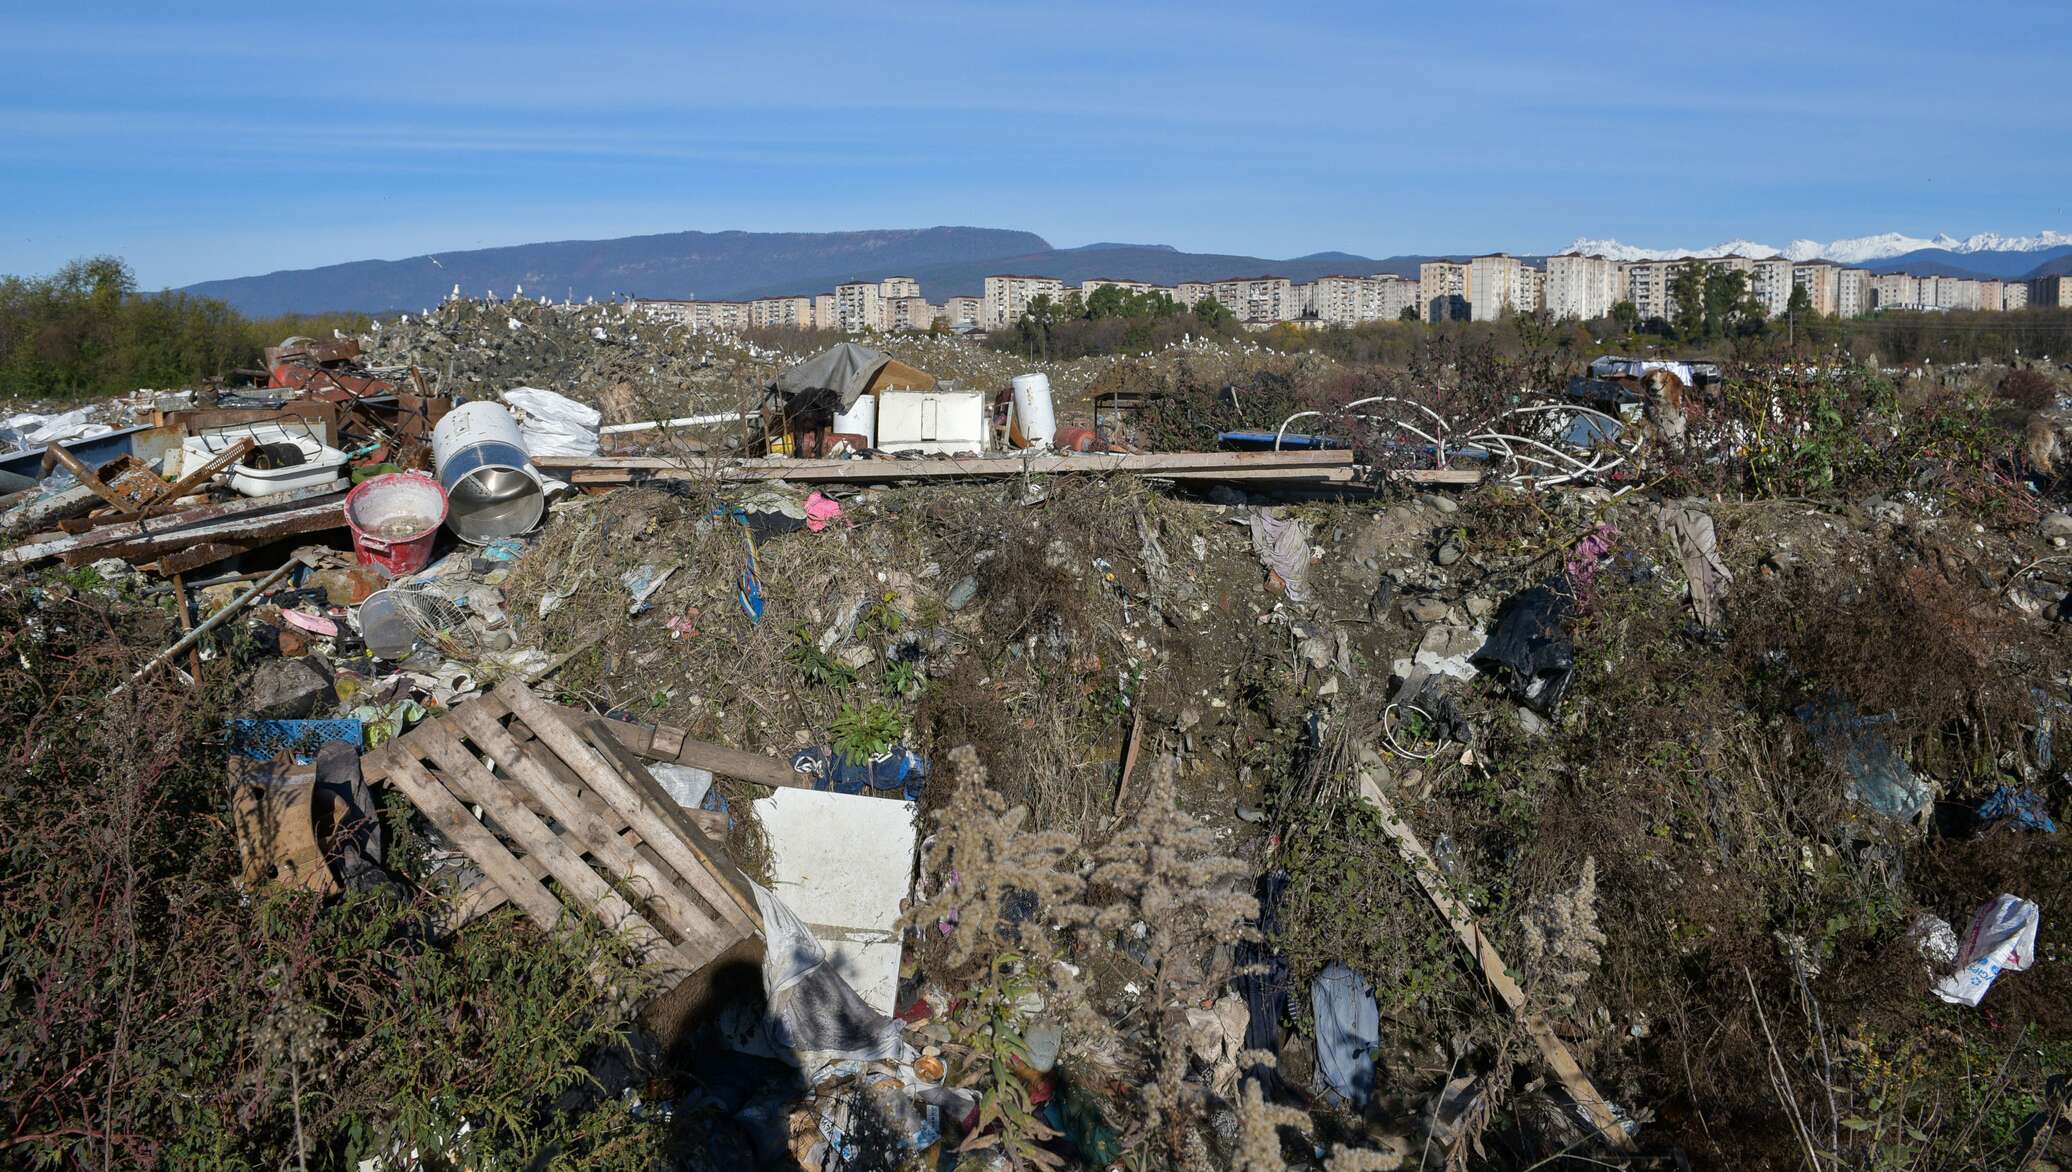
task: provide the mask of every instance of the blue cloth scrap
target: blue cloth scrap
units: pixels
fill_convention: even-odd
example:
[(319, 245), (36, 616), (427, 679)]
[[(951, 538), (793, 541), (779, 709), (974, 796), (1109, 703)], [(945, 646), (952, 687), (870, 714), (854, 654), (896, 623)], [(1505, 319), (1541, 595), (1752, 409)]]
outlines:
[(359, 719), (308, 720), (279, 720), (234, 719), (227, 721), (228, 747), (232, 754), (256, 760), (272, 760), (286, 750), (298, 764), (313, 763), (319, 749), (326, 743), (337, 742), (348, 744), (357, 752), (364, 744), (364, 725)]
[(1322, 971), (1312, 981), (1312, 999), (1318, 1076), (1333, 1092), (1355, 1106), (1363, 1106), (1373, 1092), (1375, 1077), (1374, 1055), (1379, 1043), (1379, 1014), (1371, 983), (1341, 962), (1334, 962)]
[(827, 746), (815, 746), (797, 751), (792, 760), (794, 771), (811, 777), (811, 789), (853, 795), (873, 792), (899, 791), (905, 800), (920, 800), (929, 772), (927, 761), (903, 746), (895, 746), (876, 758), (853, 760)]
[(2048, 813), (2043, 798), (2030, 789), (2018, 789), (2002, 783), (1978, 809), (1978, 815), (1983, 822), (1992, 823), (2010, 820), (2019, 828), (2054, 833), (2057, 826)]

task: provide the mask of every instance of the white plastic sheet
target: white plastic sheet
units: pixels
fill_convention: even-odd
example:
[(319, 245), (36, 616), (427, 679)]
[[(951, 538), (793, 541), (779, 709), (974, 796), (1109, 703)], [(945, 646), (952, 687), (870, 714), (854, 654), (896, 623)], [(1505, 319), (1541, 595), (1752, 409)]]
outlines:
[(111, 425), (91, 421), (92, 407), (82, 407), (61, 413), (45, 415), (32, 413), (15, 414), (0, 422), (0, 437), (11, 433), (17, 448), (28, 449), (71, 440), (107, 434), (115, 429)]
[(2041, 912), (2033, 902), (2004, 893), (1979, 908), (1963, 938), (1956, 971), (1933, 986), (1935, 995), (1946, 1002), (1976, 1007), (2002, 971), (2024, 971), (2033, 965), (2035, 941)]
[(517, 387), (503, 393), (503, 402), (515, 411), (524, 445), (531, 456), (593, 456), (599, 453), (600, 411), (548, 390), (530, 387)]
[(865, 1004), (828, 962), (826, 952), (805, 923), (771, 892), (751, 883), (764, 926), (765, 952), (763, 979), (768, 1008), (765, 1024), (770, 1049), (796, 1064), (812, 1082), (845, 1062), (910, 1061), (915, 1052), (902, 1040), (900, 1023)]

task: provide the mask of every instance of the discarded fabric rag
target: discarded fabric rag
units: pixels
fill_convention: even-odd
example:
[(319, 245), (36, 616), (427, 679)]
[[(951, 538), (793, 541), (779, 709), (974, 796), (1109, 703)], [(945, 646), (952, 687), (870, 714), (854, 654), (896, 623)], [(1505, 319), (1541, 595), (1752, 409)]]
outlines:
[(1722, 616), (1721, 605), (1734, 578), (1720, 556), (1714, 520), (1694, 501), (1684, 501), (1664, 507), (1658, 515), (1660, 523), (1670, 534), (1687, 579), (1689, 596), (1697, 622), (1707, 629), (1717, 627)]
[(1316, 1056), (1318, 1077), (1337, 1094), (1356, 1106), (1363, 1105), (1372, 1094), (1375, 1076), (1374, 1053), (1379, 1041), (1378, 1007), (1370, 983), (1341, 962), (1333, 962), (1312, 981), (1312, 1004), (1316, 1035)]
[(838, 502), (816, 490), (809, 495), (805, 504), (805, 510), (807, 517), (806, 526), (809, 531), (816, 532), (823, 531), (831, 521), (839, 518), (842, 513), (842, 506)]
[(825, 950), (806, 925), (770, 891), (751, 883), (764, 928), (765, 948), (762, 979), (768, 1007), (765, 1021), (769, 1043), (778, 1055), (797, 1065), (813, 1083), (831, 1066), (846, 1061), (910, 1061), (916, 1052), (902, 1040), (900, 1022), (867, 1006), (828, 960)]
[(1285, 518), (1263, 510), (1253, 514), (1249, 523), (1255, 554), (1283, 580), (1288, 600), (1299, 603), (1307, 601), (1309, 596), (1310, 549), (1305, 525), (1298, 519)]

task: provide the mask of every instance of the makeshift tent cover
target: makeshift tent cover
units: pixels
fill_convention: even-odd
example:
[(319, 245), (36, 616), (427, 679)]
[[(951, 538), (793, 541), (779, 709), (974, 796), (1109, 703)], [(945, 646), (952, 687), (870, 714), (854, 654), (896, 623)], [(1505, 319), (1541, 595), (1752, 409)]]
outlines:
[(862, 395), (884, 389), (928, 390), (936, 387), (935, 377), (858, 343), (844, 342), (785, 370), (772, 382), (772, 389), (788, 400), (788, 409), (795, 414), (814, 411), (848, 411)]

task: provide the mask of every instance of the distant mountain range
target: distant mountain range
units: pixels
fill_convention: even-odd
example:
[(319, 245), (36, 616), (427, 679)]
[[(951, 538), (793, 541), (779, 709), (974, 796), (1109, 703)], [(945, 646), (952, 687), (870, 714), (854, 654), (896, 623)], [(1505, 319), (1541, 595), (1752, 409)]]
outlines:
[(2034, 235), (2009, 237), (1987, 232), (1960, 239), (1942, 233), (1931, 239), (1888, 233), (1823, 242), (1799, 239), (1782, 248), (1743, 239), (1731, 240), (1703, 248), (1669, 249), (1632, 246), (1613, 239), (1578, 238), (1565, 250), (1601, 255), (1622, 261), (1736, 255), (1759, 257), (1782, 255), (1797, 261), (1823, 259), (1865, 267), (1873, 271), (2004, 279), (2045, 275), (2037, 270), (2072, 253), (2072, 234), (2046, 231)]
[(1422, 257), (1368, 258), (1332, 251), (1289, 259), (1182, 252), (1172, 246), (1105, 242), (1061, 250), (1031, 232), (968, 227), (821, 233), (686, 232), (602, 240), (568, 241), (441, 253), (398, 260), (372, 260), (197, 283), (182, 291), (223, 299), (250, 316), (344, 310), (412, 312), (439, 303), (457, 286), (465, 294), (510, 296), (521, 288), (530, 296), (606, 299), (613, 296), (732, 299), (827, 292), (841, 282), (915, 276), (930, 299), (979, 294), (988, 274), (1019, 273), (1052, 276), (1073, 282), (1100, 277), (1166, 282), (1271, 274), (1301, 280), (1338, 273), (1415, 275)]
[[(600, 240), (576, 240), (440, 253), (397, 260), (370, 260), (197, 283), (182, 291), (220, 298), (251, 316), (336, 310), (413, 311), (439, 303), (457, 286), (463, 293), (606, 299), (615, 296), (730, 299), (829, 292), (839, 282), (912, 275), (930, 300), (981, 293), (985, 275), (1007, 273), (1051, 276), (1073, 283), (1101, 277), (1168, 283), (1272, 274), (1303, 282), (1327, 275), (1417, 274), (1419, 264), (1440, 256), (1406, 255), (1376, 258), (1335, 251), (1282, 259), (1182, 251), (1170, 245), (1105, 242), (1060, 250), (1031, 232), (973, 227), (937, 227), (820, 233), (684, 232)], [(2011, 278), (2072, 269), (2072, 234), (2045, 232), (2032, 236), (1912, 237), (1891, 233), (1826, 242), (1798, 240), (1782, 249), (1742, 239), (1694, 249), (1647, 249), (1608, 239), (1578, 238), (1567, 249), (1630, 260), (1681, 256), (1784, 255), (1796, 260), (1824, 258), (1885, 272)]]

